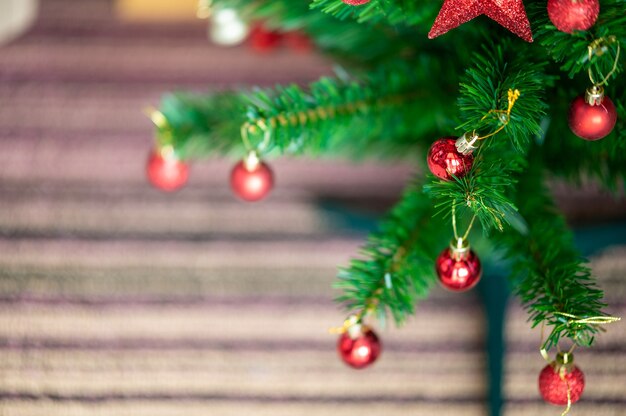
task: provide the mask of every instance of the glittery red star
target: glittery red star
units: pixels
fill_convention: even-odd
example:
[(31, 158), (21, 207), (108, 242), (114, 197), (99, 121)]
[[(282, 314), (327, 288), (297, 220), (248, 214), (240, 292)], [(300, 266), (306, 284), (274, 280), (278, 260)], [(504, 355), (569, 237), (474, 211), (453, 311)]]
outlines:
[(533, 42), (530, 25), (523, 5), (522, 0), (445, 0), (443, 5), (428, 35), (430, 39), (434, 38), (445, 33), (450, 30), (480, 15), (484, 14), (528, 42)]

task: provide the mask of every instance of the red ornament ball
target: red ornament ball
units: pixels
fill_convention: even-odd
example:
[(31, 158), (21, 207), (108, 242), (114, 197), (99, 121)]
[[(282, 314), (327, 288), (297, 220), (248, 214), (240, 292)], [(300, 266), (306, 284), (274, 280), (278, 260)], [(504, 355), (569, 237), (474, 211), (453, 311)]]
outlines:
[(262, 25), (257, 25), (252, 31), (250, 35), (249, 41), (251, 46), (253, 50), (259, 53), (267, 53), (272, 51), (276, 49), (279, 45), (283, 36), (279, 33), (266, 28)]
[(477, 255), (471, 250), (466, 242), (464, 240), (457, 242), (453, 241), (450, 247), (443, 250), (436, 261), (436, 270), (439, 280), (443, 287), (451, 291), (460, 292), (466, 291), (474, 287), (480, 280), (482, 273), (481, 263)]
[(189, 173), (189, 166), (185, 163), (172, 156), (164, 156), (163, 152), (156, 150), (149, 155), (146, 167), (146, 173), (150, 183), (155, 187), (161, 190), (168, 192), (176, 191), (185, 185), (188, 179)]
[(381, 343), (375, 333), (369, 328), (363, 325), (355, 337), (351, 336), (348, 330), (340, 336), (338, 340), (337, 347), (338, 352), (343, 361), (350, 366), (357, 369), (362, 369), (372, 364), (378, 357), (381, 351)]
[(593, 141), (601, 139), (611, 133), (617, 121), (617, 113), (614, 105), (610, 98), (602, 94), (596, 95), (596, 100), (592, 94), (591, 99), (589, 89), (585, 96), (580, 96), (574, 99), (570, 107), (568, 119), (569, 126), (573, 133), (579, 137), (586, 140)]
[(563, 380), (558, 372), (560, 367), (555, 361), (545, 367), (541, 372), (539, 376), (539, 389), (542, 396), (545, 401), (556, 405), (567, 405), (568, 401), (567, 397), (568, 387), (569, 385), (571, 403), (577, 402), (580, 398), (583, 392), (585, 385), (585, 380), (583, 372), (577, 367), (572, 365), (569, 371), (567, 371)]
[(248, 158), (236, 164), (231, 173), (230, 180), (231, 188), (238, 197), (246, 201), (252, 202), (261, 200), (268, 195), (272, 188), (274, 180), (272, 171), (267, 164), (253, 157)]
[(438, 177), (445, 180), (453, 180), (453, 175), (460, 178), (466, 175), (470, 170), (473, 164), (474, 159), (472, 153), (464, 155), (458, 151), (455, 145), (457, 138), (453, 137), (444, 137), (434, 142), (430, 147), (427, 158), (428, 167), (433, 174)]
[(370, 0), (342, 0), (343, 3), (353, 6), (357, 6), (366, 4), (370, 2)]
[(576, 30), (586, 30), (592, 27), (595, 23), (598, 17), (600, 9), (599, 0), (548, 0), (547, 6), (548, 16), (552, 23), (561, 31), (567, 33), (572, 33)]

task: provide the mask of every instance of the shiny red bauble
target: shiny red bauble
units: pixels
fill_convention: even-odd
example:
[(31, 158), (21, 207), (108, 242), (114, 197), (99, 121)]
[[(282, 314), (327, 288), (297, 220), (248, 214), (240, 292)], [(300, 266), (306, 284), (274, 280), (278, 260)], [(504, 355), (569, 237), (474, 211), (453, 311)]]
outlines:
[(561, 378), (560, 370), (560, 365), (554, 362), (545, 367), (541, 372), (539, 376), (539, 389), (542, 396), (545, 401), (556, 405), (568, 405), (568, 388), (570, 393), (570, 399), (572, 404), (579, 400), (583, 392), (585, 385), (585, 380), (583, 372), (579, 368), (572, 364), (564, 374), (563, 378)]
[(595, 95), (600, 98), (594, 100), (593, 93), (588, 90), (584, 96), (577, 97), (572, 103), (569, 110), (568, 123), (570, 128), (574, 134), (583, 139), (593, 141), (601, 139), (611, 133), (617, 121), (617, 114), (615, 106), (609, 97), (603, 95), (603, 93)]
[(282, 37), (280, 33), (270, 30), (266, 28), (262, 25), (258, 25), (253, 28), (250, 34), (249, 42), (252, 48), (256, 52), (261, 53), (265, 53), (270, 52), (276, 49), (280, 44)]
[(346, 331), (338, 338), (337, 349), (339, 354), (343, 361), (350, 366), (357, 369), (362, 369), (372, 364), (378, 357), (381, 351), (381, 343), (374, 331), (364, 325), (360, 325), (359, 331), (355, 334), (350, 335), (352, 331)]
[(472, 153), (465, 155), (459, 152), (455, 146), (457, 138), (453, 137), (444, 137), (434, 142), (430, 147), (427, 158), (428, 167), (433, 174), (438, 177), (445, 180), (453, 180), (453, 175), (459, 178), (465, 176), (470, 170), (473, 164), (474, 159)]
[(562, 32), (571, 33), (576, 30), (586, 30), (592, 27), (595, 23), (598, 17), (600, 9), (599, 0), (548, 0), (547, 7), (548, 15), (552, 23)]
[(443, 287), (451, 291), (460, 292), (466, 291), (474, 287), (480, 280), (482, 273), (482, 269), (480, 261), (477, 255), (470, 249), (468, 244), (465, 241), (453, 242), (450, 247), (443, 250), (436, 261), (436, 270), (439, 280)]
[(178, 190), (186, 184), (189, 176), (189, 166), (185, 163), (177, 159), (173, 155), (166, 156), (165, 153), (155, 150), (149, 156), (146, 167), (146, 173), (150, 183), (155, 187), (161, 190), (169, 192)]
[(369, 0), (342, 0), (343, 3), (353, 6), (363, 5), (368, 3), (371, 1)]
[(261, 200), (268, 195), (272, 188), (274, 180), (272, 171), (266, 163), (254, 158), (248, 158), (236, 164), (231, 172), (230, 181), (231, 188), (238, 197), (246, 201), (252, 202)]

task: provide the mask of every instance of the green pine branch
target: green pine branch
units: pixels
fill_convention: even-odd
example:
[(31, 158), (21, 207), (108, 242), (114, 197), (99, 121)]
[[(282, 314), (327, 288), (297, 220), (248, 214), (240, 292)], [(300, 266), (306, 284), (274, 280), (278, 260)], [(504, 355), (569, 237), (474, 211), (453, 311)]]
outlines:
[(441, 5), (436, 1), (418, 2), (407, 0), (372, 0), (368, 3), (360, 6), (353, 6), (346, 4), (340, 0), (313, 0), (311, 4), (311, 8), (320, 10), (342, 20), (353, 19), (361, 23), (366, 23), (373, 24), (384, 23), (392, 25), (400, 25), (425, 26), (432, 23)]
[(390, 314), (399, 326), (414, 312), (416, 301), (426, 297), (436, 278), (434, 271), (434, 261), (442, 247), (446, 247), (449, 242), (441, 232), (442, 222), (432, 219), (433, 210), (430, 201), (425, 197), (419, 184), (413, 184), (407, 188), (400, 201), (380, 223), (378, 231), (371, 234), (359, 252), (363, 257), (352, 260), (348, 267), (340, 269), (335, 287), (344, 292), (336, 301), (343, 303), (349, 312), (354, 313), (368, 312), (374, 309), (379, 319), (383, 320)]
[(152, 118), (156, 126), (155, 137), (156, 145), (159, 149), (170, 145), (179, 159), (184, 160), (195, 159), (211, 156), (235, 154), (242, 155), (245, 151), (241, 140), (240, 127), (245, 121), (245, 107), (240, 94), (229, 92), (224, 93), (206, 94), (177, 93), (165, 95), (162, 99), (158, 112), (152, 114)]
[[(247, 115), (251, 136), (254, 142), (268, 150), (277, 149), (282, 153), (299, 154), (303, 153), (314, 154), (326, 153), (351, 155), (358, 158), (374, 150), (386, 152), (405, 151), (403, 143), (409, 143), (416, 130), (432, 128), (433, 121), (419, 117), (417, 102), (429, 99), (417, 88), (423, 82), (418, 73), (402, 62), (397, 62), (370, 72), (360, 79), (354, 79), (340, 72), (336, 78), (324, 78), (314, 83), (306, 90), (298, 86), (278, 87), (273, 90), (258, 90), (248, 96), (249, 105)], [(268, 141), (266, 134), (267, 129), (270, 133)]]
[(431, 100), (431, 92), (422, 90), (420, 86), (426, 81), (428, 72), (438, 69), (425, 63), (418, 71), (402, 61), (396, 61), (357, 77), (350, 77), (340, 69), (336, 78), (325, 77), (305, 88), (294, 85), (272, 89), (258, 89), (241, 94), (225, 93), (209, 95), (178, 94), (165, 97), (160, 110), (167, 122), (157, 128), (157, 142), (160, 146), (171, 144), (181, 159), (200, 158), (212, 155), (243, 153), (242, 126), (251, 147), (263, 154), (312, 154), (360, 158), (375, 154), (380, 157), (389, 156), (405, 156), (424, 143), (415, 139), (416, 135), (428, 138), (424, 132), (437, 131), (439, 119), (427, 116), (442, 110), (447, 100)]
[(521, 174), (518, 185), (516, 202), (523, 217), (528, 225), (528, 231), (524, 234), (513, 230), (494, 236), (497, 246), (506, 250), (505, 257), (511, 261), (512, 272), (510, 278), (516, 293), (527, 310), (533, 327), (545, 324), (551, 330), (545, 342), (546, 349), (557, 345), (560, 339), (569, 338), (578, 345), (589, 346), (593, 343), (595, 335), (602, 330), (598, 325), (587, 323), (573, 323), (569, 321), (580, 319), (607, 315), (601, 310), (606, 305), (602, 302), (603, 293), (597, 286), (586, 263), (581, 257), (574, 244), (573, 237), (561, 215), (556, 208), (544, 185), (540, 156), (534, 152), (529, 155), (532, 161), (528, 170)]
[[(541, 132), (540, 123), (547, 107), (544, 101), (545, 89), (553, 80), (544, 74), (544, 63), (533, 61), (524, 49), (518, 50), (517, 45), (505, 41), (487, 48), (472, 58), (473, 66), (467, 70), (461, 84), (459, 103), (461, 117), (465, 120), (458, 128), (464, 133), (476, 132), (480, 137), (499, 132), (482, 141), (475, 157), (473, 168), (466, 176), (451, 181), (433, 180), (425, 188), (434, 201), (439, 214), (447, 215), (452, 204), (459, 207), (462, 214), (476, 215), (486, 233), (494, 229), (503, 231), (505, 223), (524, 230), (524, 223), (517, 213), (517, 209), (511, 200), (516, 174), (525, 169), (527, 152), (531, 139)], [(508, 114), (501, 112), (509, 108), (508, 90), (517, 90), (521, 93)]]
[(494, 136), (489, 142), (505, 140), (510, 142), (518, 152), (525, 153), (531, 140), (541, 132), (541, 121), (546, 115), (547, 105), (545, 101), (546, 91), (554, 83), (554, 77), (545, 74), (547, 62), (534, 57), (531, 49), (509, 41), (501, 41), (498, 45), (492, 44), (484, 47), (480, 53), (475, 53), (471, 59), (472, 64), (461, 81), (461, 88), (458, 104), (463, 123), (457, 128), (464, 132), (475, 131), (482, 135), (496, 131), (503, 123), (499, 113), (488, 114), (492, 111), (502, 111), (508, 109), (508, 90), (517, 90), (521, 93), (510, 113), (510, 120), (501, 132)]
[[(429, 182), (423, 188), (425, 193), (436, 201), (434, 205), (412, 186), (402, 200), (382, 223), (381, 229), (369, 238), (363, 252), (367, 258), (352, 261), (350, 267), (340, 272), (338, 285), (345, 293), (338, 299), (347, 304), (349, 310), (366, 310), (374, 304), (382, 316), (389, 312), (397, 323), (402, 323), (408, 314), (412, 313), (416, 301), (426, 295), (429, 284), (435, 281), (433, 265), (439, 250), (446, 245), (449, 234), (441, 231), (449, 226), (451, 205), (456, 205), (459, 219), (475, 213), (485, 231), (495, 228), (502, 231), (506, 222), (522, 232), (527, 232), (524, 220), (518, 213), (512, 199), (515, 195), (516, 176), (526, 168), (526, 157), (531, 138), (540, 132), (540, 121), (545, 115), (544, 90), (552, 80), (542, 72), (544, 65), (537, 62), (531, 71), (523, 71), (532, 61), (524, 52), (516, 51), (513, 57), (509, 56), (515, 47), (507, 41), (475, 55), (472, 60), (474, 66), (467, 70), (462, 82), (459, 103), (461, 115), (467, 119), (459, 128), (465, 131), (477, 130), (485, 134), (500, 131), (485, 142), (477, 153), (472, 171), (463, 178), (452, 181), (434, 180), (431, 174)], [(518, 89), (522, 92), (507, 118), (484, 116), (492, 114), (500, 115), (509, 105), (508, 89)], [(399, 285), (392, 292), (388, 286), (391, 269), (397, 270), (394, 282)]]

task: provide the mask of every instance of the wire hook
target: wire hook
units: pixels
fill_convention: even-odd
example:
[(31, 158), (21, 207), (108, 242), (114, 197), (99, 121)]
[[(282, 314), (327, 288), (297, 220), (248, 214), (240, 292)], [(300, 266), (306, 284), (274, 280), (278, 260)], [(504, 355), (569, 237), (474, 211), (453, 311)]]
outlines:
[[(589, 78), (592, 84), (597, 87), (607, 84), (609, 79), (616, 71), (618, 66), (620, 53), (620, 43), (614, 35), (611, 36), (599, 38), (593, 41), (588, 47), (588, 58), (590, 66), (589, 65), (588, 72)], [(614, 43), (617, 45), (616, 54), (612, 69), (609, 72), (599, 83), (594, 80), (591, 62), (593, 56), (601, 56), (606, 52), (608, 47)]]

